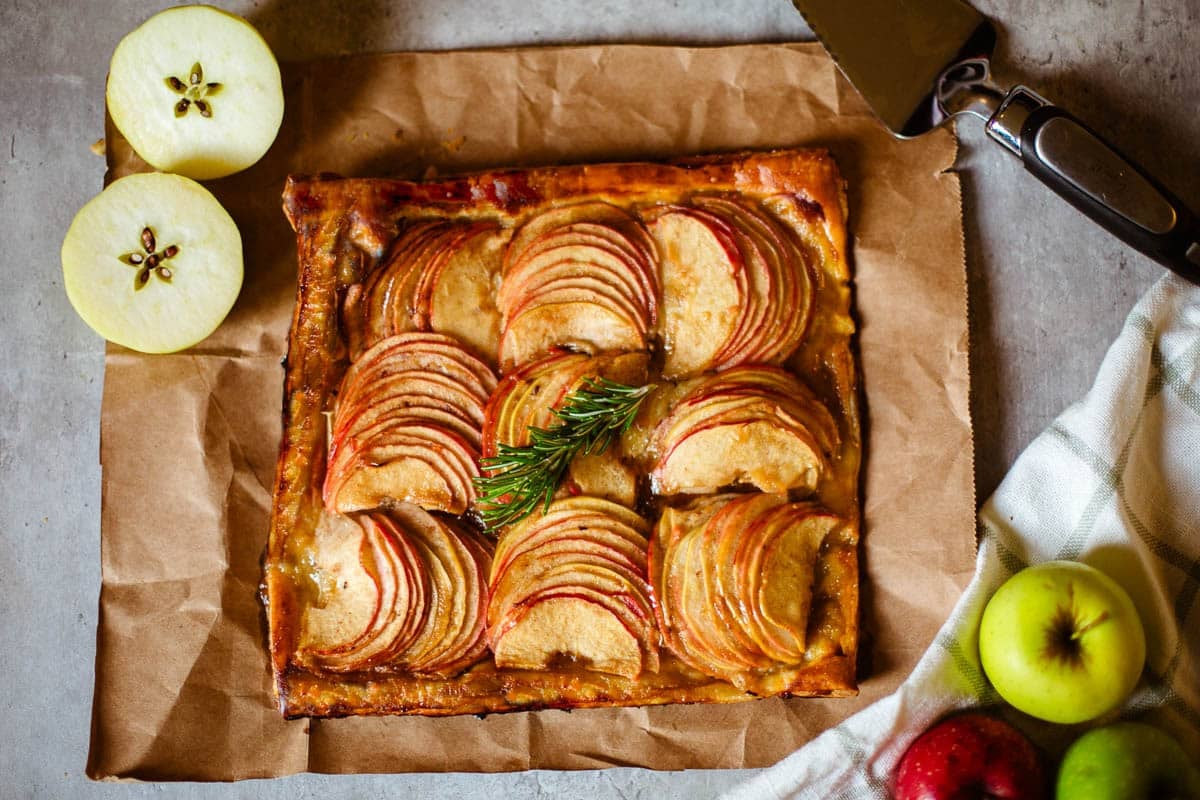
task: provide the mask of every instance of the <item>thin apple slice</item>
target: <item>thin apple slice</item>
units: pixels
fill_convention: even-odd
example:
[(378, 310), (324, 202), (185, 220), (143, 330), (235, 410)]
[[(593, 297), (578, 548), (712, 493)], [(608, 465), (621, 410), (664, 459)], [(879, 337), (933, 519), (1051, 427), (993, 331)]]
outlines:
[[(557, 500), (546, 514), (528, 518), (509, 529), (499, 541), (492, 563), (488, 617), (489, 637), (500, 667), (538, 668), (527, 665), (561, 652), (582, 662), (589, 669), (612, 672), (619, 657), (599, 655), (603, 649), (593, 635), (597, 631), (618, 629), (612, 621), (593, 630), (582, 626), (595, 622), (586, 614), (599, 613), (595, 605), (605, 610), (638, 644), (637, 665), (627, 658), (622, 670), (658, 670), (657, 636), (653, 626), (654, 606), (646, 576), (646, 521), (626, 508), (603, 500), (582, 497)], [(523, 622), (537, 597), (564, 596), (587, 598), (591, 603), (575, 622), (575, 628), (556, 634), (556, 650), (540, 651), (523, 631), (528, 631)], [(558, 610), (569, 615), (573, 607), (565, 604)], [(578, 641), (574, 648), (569, 644), (572, 637)]]
[(591, 497), (582, 496), (556, 499), (548, 511), (530, 516), (505, 532), (497, 544), (493, 558), (492, 581), (498, 578), (498, 566), (505, 563), (510, 549), (517, 548), (542, 532), (564, 523), (587, 524), (599, 524), (603, 521), (608, 521), (607, 529), (625, 537), (643, 549), (650, 529), (648, 522), (632, 510), (607, 500)]
[(538, 305), (525, 311), (505, 327), (500, 340), (500, 369), (505, 371), (534, 359), (557, 347), (565, 347), (581, 350), (592, 354), (605, 351), (644, 351), (647, 343), (636, 321), (623, 314), (591, 302), (570, 302), (557, 304)]
[[(823, 458), (814, 443), (807, 442), (768, 420), (734, 425), (721, 425), (696, 431), (682, 439), (654, 471), (652, 479), (660, 494), (707, 493), (733, 484), (750, 484), (764, 491), (785, 492), (793, 488), (812, 492), (823, 469)], [(731, 452), (739, 454), (736, 464), (729, 459)]]
[(493, 546), (492, 540), (465, 526), (449, 525), (469, 552), (471, 559), (471, 573), (468, 577), (467, 588), (470, 598), (467, 603), (467, 612), (458, 641), (448, 647), (436, 666), (431, 665), (428, 669), (431, 673), (446, 677), (455, 675), (481, 660), (488, 652), (486, 633), (486, 617), (488, 605), (487, 583)]
[(357, 518), (370, 547), (373, 569), (379, 577), (381, 592), (380, 610), (367, 634), (351, 644), (331, 651), (310, 653), (310, 660), (321, 668), (333, 671), (355, 671), (373, 666), (408, 622), (412, 613), (410, 603), (414, 597), (410, 580), (411, 576), (396, 559), (385, 534), (372, 517), (364, 515)]
[(823, 655), (806, 649), (806, 632), (816, 613), (813, 601), (816, 557), (824, 539), (843, 522), (829, 512), (811, 503), (788, 503), (782, 495), (746, 494), (703, 498), (682, 509), (667, 509), (660, 519), (652, 539), (648, 565), (651, 586), (655, 594), (659, 621), (667, 646), (693, 668), (743, 688), (759, 685), (761, 677), (780, 667), (790, 667)]
[(465, 387), (479, 385), (481, 394), (488, 396), (495, 387), (496, 379), (490, 367), (466, 351), (455, 339), (441, 334), (422, 332), (409, 332), (389, 337), (376, 343), (351, 364), (343, 378), (339, 398), (343, 400), (358, 390), (358, 386), (370, 386), (370, 381), (381, 380), (387, 375), (414, 369), (430, 369), (465, 376), (460, 378)]
[[(773, 659), (766, 654), (748, 630), (747, 618), (751, 612), (747, 602), (738, 596), (732, 570), (733, 544), (762, 513), (787, 502), (784, 496), (765, 494), (750, 494), (746, 499), (726, 504), (708, 523), (698, 545), (706, 603), (705, 610), (718, 631), (723, 635), (722, 645), (751, 667), (760, 669), (770, 666)], [(811, 577), (812, 571), (810, 562), (803, 573)]]
[[(352, 303), (348, 293), (347, 302), (354, 310), (344, 316), (348, 328), (357, 328), (361, 323), (360, 347), (365, 349), (390, 336), (414, 329), (406, 310), (415, 306), (416, 287), (421, 275), (420, 263), (447, 227), (442, 220), (418, 220), (405, 223), (379, 263), (360, 287), (361, 298)], [(361, 350), (351, 350), (351, 358), (358, 360)]]
[(149, 353), (175, 352), (194, 345), (211, 334), (230, 312), (243, 282), (242, 241), (235, 222), (210, 193), (194, 181), (175, 175), (153, 173), (129, 175), (114, 182), (78, 212), (67, 232), (61, 250), (64, 285), (72, 305), (87, 324), (105, 338), (129, 348)]
[(351, 648), (367, 636), (379, 614), (382, 597), (380, 582), (374, 568), (370, 544), (361, 527), (345, 517), (324, 514), (313, 532), (313, 582), (317, 588), (317, 596), (306, 607), (302, 618), (299, 648), (302, 659), (313, 653), (329, 653)]
[(591, 276), (610, 286), (636, 309), (635, 315), (650, 327), (653, 321), (654, 298), (650, 293), (643, 267), (631, 261), (624, 252), (610, 249), (607, 242), (590, 237), (585, 241), (597, 241), (600, 246), (580, 242), (580, 234), (556, 234), (546, 236), (552, 241), (516, 262), (510, 272), (506, 273), (498, 297), (498, 303), (506, 319), (516, 315), (516, 309), (523, 299), (537, 296), (547, 282), (567, 277)]
[(616, 272), (623, 282), (633, 279), (634, 293), (647, 308), (651, 317), (655, 316), (657, 308), (656, 250), (650, 235), (642, 225), (627, 224), (616, 227), (592, 222), (575, 222), (556, 229), (550, 233), (542, 236), (521, 253), (523, 262), (551, 251), (560, 252), (562, 247), (587, 246), (616, 257), (622, 262)]
[(811, 315), (814, 293), (814, 278), (793, 236), (777, 222), (775, 217), (760, 207), (744, 200), (722, 195), (705, 195), (692, 200), (700, 207), (720, 215), (753, 242), (771, 276), (770, 288), (762, 300), (772, 312), (762, 323), (754, 326), (750, 341), (734, 357), (721, 361), (725, 367), (754, 362), (778, 363), (787, 358), (796, 348), (806, 332)]
[(669, 379), (706, 371), (716, 363), (716, 357), (736, 330), (746, 293), (745, 264), (730, 231), (719, 219), (694, 209), (676, 208), (659, 214), (647, 224), (658, 248), (660, 268), (661, 302), (659, 317), (660, 337), (664, 356), (663, 375)]
[(203, 180), (219, 178), (247, 168), (263, 157), (275, 139), (283, 118), (284, 100), (279, 67), (267, 43), (245, 19), (209, 6), (195, 5), (169, 9), (158, 13), (122, 39), (112, 55), (106, 90), (106, 106), (116, 126), (143, 159), (157, 169)]
[(784, 641), (793, 636), (799, 641), (799, 652), (792, 653), (793, 663), (798, 663), (806, 645), (806, 628), (812, 611), (814, 583), (813, 569), (822, 541), (842, 523), (839, 518), (813, 505), (793, 504), (785, 508), (773, 510), (764, 524), (765, 533), (759, 536), (761, 555), (754, 559), (760, 566), (759, 570), (749, 566), (745, 573), (745, 601), (755, 612), (753, 618), (765, 635), (775, 641)]
[(824, 405), (797, 378), (775, 367), (754, 365), (734, 368), (714, 376), (686, 383), (686, 395), (656, 427), (652, 446), (657, 459), (651, 477), (657, 492), (664, 494), (711, 492), (722, 486), (746, 482), (766, 492), (782, 493), (795, 488), (812, 492), (839, 444), (836, 423)]
[(436, 509), (458, 514), (464, 513), (475, 498), (472, 480), (478, 473), (476, 450), (444, 429), (413, 425), (387, 432), (362, 448), (341, 447), (329, 467), (322, 491), (328, 510), (344, 513), (381, 507), (392, 501), (413, 503), (427, 509)]
[[(656, 633), (654, 629), (652, 610), (628, 583), (608, 569), (589, 564), (564, 564), (543, 572), (522, 585), (520, 593), (505, 597), (497, 604), (495, 594), (489, 612), (489, 640), (495, 653), (502, 637), (512, 628), (515, 617), (538, 598), (554, 595), (568, 594), (587, 597), (606, 608), (638, 641), (642, 657), (642, 667), (652, 672), (657, 671), (659, 664)], [(581, 648), (589, 647), (590, 631), (584, 627), (576, 627), (563, 636), (569, 641), (572, 637), (578, 640)], [(497, 666), (508, 666), (498, 660)]]
[[(597, 201), (590, 201), (562, 206), (538, 213), (520, 226), (513, 237), (508, 252), (508, 260), (517, 258), (528, 249), (533, 242), (548, 232), (576, 223), (585, 222), (608, 226), (637, 225), (637, 220), (624, 210), (608, 203)], [(506, 274), (509, 267), (506, 263)]]
[(495, 288), (498, 282), (503, 256), (511, 232), (486, 224), (476, 226), (444, 264), (434, 279), (428, 303), (430, 329), (456, 337), (472, 354), (494, 366), (499, 340), (500, 314), (495, 302)]
[(612, 612), (593, 597), (582, 597), (566, 592), (561, 594), (529, 599), (516, 609), (504, 630), (495, 636), (493, 648), (496, 665), (502, 669), (546, 670), (566, 661), (587, 669), (635, 679), (642, 672), (643, 656), (638, 639)]

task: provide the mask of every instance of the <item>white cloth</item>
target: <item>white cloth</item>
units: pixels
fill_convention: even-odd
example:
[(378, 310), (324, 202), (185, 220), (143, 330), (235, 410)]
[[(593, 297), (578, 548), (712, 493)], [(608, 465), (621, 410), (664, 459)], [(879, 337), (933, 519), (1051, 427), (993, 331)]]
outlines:
[[(1121, 717), (1145, 719), (1170, 731), (1200, 763), (1200, 322), (1200, 288), (1168, 274), (1139, 301), (1106, 356), (1088, 396), (1068, 409), (1024, 451), (979, 515), (979, 548), (975, 576), (933, 644), (900, 688), (725, 795), (730, 800), (746, 798), (888, 798), (895, 766), (913, 739), (947, 711), (974, 706), (992, 706), (1055, 756), (1084, 729)], [(1078, 559), (1102, 570), (1120, 583), (1136, 601), (1147, 633), (1147, 666), (1139, 687), (1120, 711), (1087, 725), (1068, 727), (1038, 722), (1002, 704), (980, 669), (976, 633), (983, 608), (995, 589), (1009, 576), (1026, 565), (1054, 559)]]

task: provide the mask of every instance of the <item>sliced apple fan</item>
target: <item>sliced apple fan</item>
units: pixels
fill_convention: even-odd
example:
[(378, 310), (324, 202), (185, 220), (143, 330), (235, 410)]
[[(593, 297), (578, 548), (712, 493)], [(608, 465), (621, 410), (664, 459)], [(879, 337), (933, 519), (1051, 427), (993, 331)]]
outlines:
[(314, 535), (316, 596), (304, 616), (298, 658), (306, 665), (332, 671), (391, 670), (439, 676), (452, 676), (481, 659), (487, 651), (484, 635), (491, 544), (473, 530), (435, 517), (409, 504), (391, 511), (350, 516), (326, 516)]
[(497, 382), (489, 367), (447, 335), (417, 332), (385, 337), (361, 355), (345, 373), (334, 417), (323, 493), (327, 509), (343, 513), (375, 508), (392, 501), (407, 502), (428, 509), (462, 515), (476, 499), (472, 480), (479, 475), (480, 435), (485, 405)]
[(646, 581), (648, 522), (619, 504), (593, 498), (577, 497), (556, 501), (545, 514), (531, 517), (511, 528), (499, 539), (490, 578), (491, 602), (488, 611), (488, 637), (498, 668), (546, 670), (561, 660), (591, 670), (634, 678), (644, 670), (658, 672), (659, 656), (650, 589)]
[(763, 491), (781, 493), (796, 489), (812, 492), (838, 443), (837, 424), (823, 403), (793, 375), (779, 368), (758, 365), (739, 367), (685, 384), (686, 395), (657, 426), (654, 433), (654, 451), (659, 455), (651, 477), (660, 493), (665, 495), (711, 493), (722, 487), (740, 483), (752, 485)]
[(753, 494), (702, 498), (687, 509), (666, 509), (656, 528), (650, 554), (650, 578), (657, 600), (659, 628), (670, 650), (697, 670), (747, 690), (755, 689), (754, 676), (781, 666), (798, 665), (806, 660), (806, 632), (813, 600), (813, 569), (821, 543), (843, 521), (812, 503), (790, 503), (779, 495)]

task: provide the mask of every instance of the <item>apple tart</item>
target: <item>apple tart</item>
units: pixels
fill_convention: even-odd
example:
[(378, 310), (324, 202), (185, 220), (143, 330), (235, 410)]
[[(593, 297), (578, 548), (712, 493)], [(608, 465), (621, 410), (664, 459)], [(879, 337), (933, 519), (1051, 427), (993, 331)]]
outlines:
[(292, 176), (283, 203), (298, 238), (299, 287), (285, 368), (283, 430), (264, 580), (274, 689), (285, 717), (366, 714), (454, 715), (533, 709), (739, 701), (765, 696), (843, 696), (856, 693), (860, 434), (842, 179), (825, 151), (797, 150), (642, 163), (500, 171), (425, 182)]

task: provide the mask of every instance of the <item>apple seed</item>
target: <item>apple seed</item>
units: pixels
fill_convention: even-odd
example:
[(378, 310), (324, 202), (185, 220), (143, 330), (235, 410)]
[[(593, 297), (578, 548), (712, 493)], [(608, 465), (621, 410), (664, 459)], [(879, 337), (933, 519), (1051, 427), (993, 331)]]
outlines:
[(140, 242), (144, 254), (134, 251), (119, 256), (119, 260), (126, 264), (137, 268), (134, 283), (134, 290), (140, 290), (147, 284), (152, 273), (156, 275), (165, 282), (169, 282), (173, 276), (172, 271), (161, 263), (165, 260), (172, 258), (179, 253), (179, 246), (173, 244), (164, 249), (161, 253), (155, 251), (157, 244), (155, 234), (149, 226), (145, 226), (140, 235)]
[(224, 84), (217, 82), (203, 83), (203, 68), (198, 61), (192, 66), (186, 83), (176, 76), (167, 76), (164, 80), (166, 86), (174, 93), (183, 97), (174, 105), (175, 117), (184, 117), (193, 105), (202, 117), (211, 119), (213, 112), (210, 98), (218, 94)]

